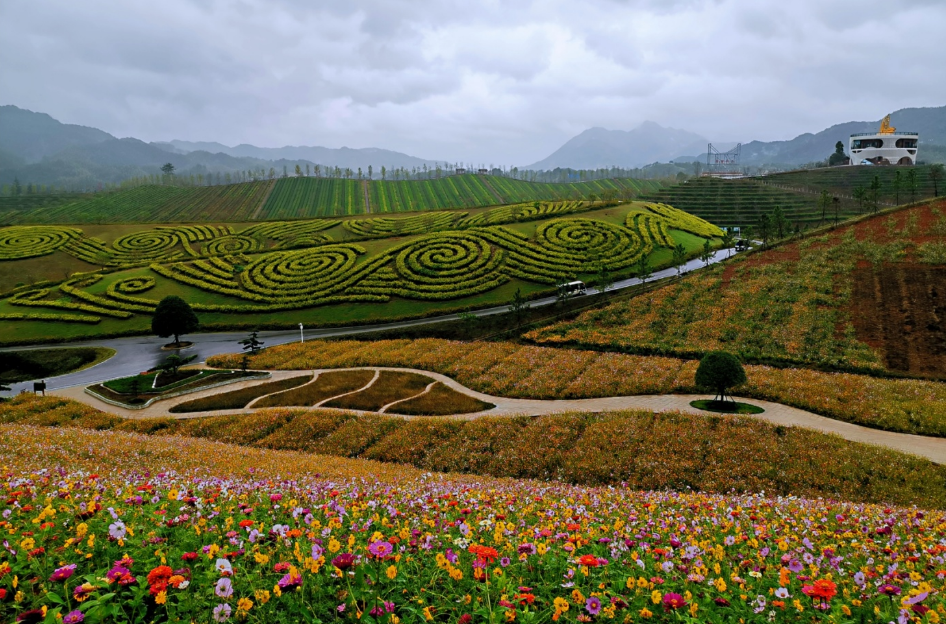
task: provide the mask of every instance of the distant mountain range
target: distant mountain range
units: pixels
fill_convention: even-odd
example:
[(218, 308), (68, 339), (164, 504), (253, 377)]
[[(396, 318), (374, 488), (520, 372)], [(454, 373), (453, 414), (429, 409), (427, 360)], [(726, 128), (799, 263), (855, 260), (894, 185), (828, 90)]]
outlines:
[(291, 174), (296, 165), (349, 168), (355, 171), (359, 168), (413, 168), (437, 163), (393, 151), (373, 148), (360, 149), (295, 146), (276, 148), (263, 148), (245, 144), (233, 148), (217, 143), (199, 143), (180, 141), (146, 143), (134, 138), (119, 138), (95, 128), (62, 123), (47, 115), (9, 105), (0, 107), (0, 183), (7, 184), (17, 178), (23, 183), (52, 184), (69, 187), (86, 188), (101, 183), (114, 183), (133, 177), (160, 173), (160, 166), (170, 161), (180, 175), (222, 173), (274, 168), (280, 176), (285, 168)]
[[(287, 170), (291, 175), (297, 165), (360, 169), (388, 167), (419, 168), (437, 163), (390, 150), (371, 148), (360, 149), (295, 146), (267, 148), (244, 144), (231, 147), (219, 143), (176, 140), (148, 143), (132, 138), (119, 138), (96, 128), (61, 123), (48, 115), (8, 105), (0, 107), (0, 184), (11, 184), (16, 177), (23, 184), (52, 184), (62, 187), (81, 189), (159, 173), (162, 165), (170, 161), (181, 175), (218, 174), (275, 169), (278, 176)], [(637, 168), (657, 162), (703, 161), (708, 139), (695, 133), (645, 122), (631, 131), (591, 128), (575, 136), (546, 158), (521, 169), (550, 170), (558, 168), (589, 169), (608, 167)], [(767, 142), (753, 141), (742, 144), (742, 165), (788, 168), (823, 160), (833, 152), (836, 141), (847, 142), (850, 133), (877, 131), (879, 121), (841, 123), (814, 134), (802, 134), (790, 140)], [(899, 129), (920, 132), (920, 161), (946, 162), (946, 106), (934, 108), (908, 108), (893, 112), (890, 123)], [(721, 150), (732, 148), (735, 143), (712, 142)]]
[[(626, 131), (591, 128), (571, 139), (546, 158), (523, 168), (528, 169), (581, 168), (590, 169), (615, 166), (628, 168), (637, 167), (656, 162), (685, 162), (705, 159), (708, 139), (687, 131), (664, 127), (652, 122), (645, 122), (633, 130)], [(789, 167), (825, 160), (834, 150), (836, 142), (840, 140), (847, 146), (849, 136), (854, 133), (876, 131), (881, 123), (877, 121), (849, 122), (836, 125), (815, 134), (805, 133), (790, 140), (767, 142), (754, 141), (743, 143), (741, 150), (741, 164), (748, 166), (774, 166)], [(946, 141), (946, 106), (934, 108), (906, 108), (891, 114), (891, 124), (902, 131), (916, 131), (920, 133), (920, 160), (924, 159), (924, 147), (929, 147), (927, 154), (934, 160), (942, 158)], [(714, 142), (714, 146), (722, 151), (734, 146), (735, 142)]]

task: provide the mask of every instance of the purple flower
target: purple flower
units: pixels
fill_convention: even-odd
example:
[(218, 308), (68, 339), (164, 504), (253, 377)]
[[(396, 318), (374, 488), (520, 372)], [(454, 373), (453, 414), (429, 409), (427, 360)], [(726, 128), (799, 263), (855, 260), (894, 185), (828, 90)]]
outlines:
[(386, 541), (376, 541), (369, 545), (368, 549), (371, 554), (379, 558), (385, 557), (389, 555), (393, 552), (393, 545)]
[(901, 594), (901, 588), (888, 583), (879, 587), (878, 590), (879, 593), (893, 597)]
[(511, 561), (509, 557), (502, 557), (500, 560), (500, 564), (503, 568), (508, 567), (511, 563)]
[(232, 610), (229, 604), (224, 603), (219, 605), (213, 609), (213, 617), (216, 622), (224, 622), (228, 620), (231, 616)]
[(219, 579), (215, 587), (215, 594), (221, 598), (227, 598), (231, 597), (233, 593), (232, 582), (227, 576), (223, 578)]
[(57, 582), (66, 580), (72, 576), (76, 569), (76, 564), (69, 564), (55, 570), (50, 577), (50, 581)]
[(783, 587), (779, 587), (779, 588), (775, 590), (775, 597), (783, 600), (789, 597), (790, 595), (787, 589)]
[(523, 543), (518, 546), (518, 553), (521, 554), (531, 555), (535, 555), (537, 551), (535, 545), (531, 543)]
[(597, 616), (601, 610), (601, 602), (599, 598), (592, 596), (587, 599), (585, 607), (588, 613), (593, 616)]
[(312, 559), (317, 560), (321, 557), (324, 551), (323, 547), (319, 544), (313, 544), (311, 550), (311, 555)]
[(790, 571), (794, 573), (799, 573), (803, 571), (804, 567), (802, 563), (796, 559), (792, 559), (787, 566)]
[(63, 624), (78, 624), (84, 621), (84, 616), (82, 612), (78, 610), (74, 610), (63, 616), (62, 620)]
[(123, 522), (116, 520), (117, 521), (109, 525), (109, 536), (114, 539), (123, 539), (126, 534), (126, 528)]
[(294, 574), (291, 572), (282, 577), (278, 582), (278, 586), (283, 590), (292, 590), (302, 586), (302, 576), (298, 572)]

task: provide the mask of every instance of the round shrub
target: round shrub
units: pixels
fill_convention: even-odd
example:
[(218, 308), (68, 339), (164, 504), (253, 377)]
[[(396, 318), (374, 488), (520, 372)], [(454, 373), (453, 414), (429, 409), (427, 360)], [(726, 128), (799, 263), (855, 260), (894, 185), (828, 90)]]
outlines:
[(701, 360), (694, 378), (697, 386), (714, 391), (718, 395), (720, 400), (725, 400), (726, 391), (747, 381), (746, 374), (740, 361), (732, 354), (719, 351), (707, 353)]

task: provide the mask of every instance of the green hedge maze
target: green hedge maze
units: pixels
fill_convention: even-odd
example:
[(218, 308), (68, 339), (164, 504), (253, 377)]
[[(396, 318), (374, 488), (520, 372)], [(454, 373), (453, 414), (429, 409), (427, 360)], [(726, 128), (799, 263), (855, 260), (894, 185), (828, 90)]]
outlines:
[[(230, 303), (192, 302), (195, 310), (237, 314), (280, 311), (343, 303), (387, 302), (394, 298), (428, 301), (454, 300), (486, 293), (516, 279), (549, 286), (606, 269), (613, 272), (631, 271), (643, 255), (676, 245), (667, 231), (677, 229), (708, 238), (722, 236), (721, 230), (703, 220), (661, 204), (636, 204), (617, 222), (575, 215), (585, 209), (583, 202), (517, 204), (489, 210), (470, 218), (465, 212), (432, 212), (414, 216), (259, 223), (238, 231), (226, 226), (197, 226), (159, 227), (122, 236), (109, 244), (94, 238), (85, 238), (79, 229), (47, 226), (0, 228), (0, 262), (61, 251), (103, 267), (102, 271), (75, 275), (59, 284), (18, 289), (4, 301), (15, 307), (30, 308), (30, 314), (6, 314), (5, 320), (41, 320), (92, 323), (104, 317), (121, 319), (153, 313), (160, 297), (148, 297), (158, 285), (165, 291), (176, 283), (196, 288)], [(340, 224), (346, 236), (364, 240), (333, 241), (325, 231)], [(135, 269), (135, 276), (120, 277), (125, 269)], [(516, 226), (512, 224), (536, 219), (535, 225)]]

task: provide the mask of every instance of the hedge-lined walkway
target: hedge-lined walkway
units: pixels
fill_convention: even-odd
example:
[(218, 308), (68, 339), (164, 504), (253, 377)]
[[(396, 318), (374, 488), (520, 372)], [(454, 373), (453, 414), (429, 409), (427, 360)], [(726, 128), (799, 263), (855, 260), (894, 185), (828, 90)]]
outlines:
[[(705, 399), (707, 395), (646, 395), (564, 400), (546, 400), (516, 399), (493, 396), (473, 391), (444, 375), (420, 369), (377, 367), (363, 367), (358, 369), (331, 369), (272, 371), (272, 378), (264, 381), (248, 381), (199, 392), (156, 403), (143, 410), (126, 410), (106, 404), (85, 393), (81, 387), (68, 388), (50, 393), (82, 402), (104, 411), (129, 418), (153, 418), (160, 417), (187, 418), (246, 413), (254, 408), (173, 414), (168, 411), (173, 405), (194, 399), (299, 375), (342, 370), (362, 370), (412, 372), (432, 378), (457, 391), (495, 405), (491, 410), (470, 414), (435, 417), (465, 419), (487, 416), (542, 415), (572, 412), (603, 412), (638, 409), (660, 412), (673, 411), (705, 415), (711, 413), (691, 407), (690, 402), (696, 399)], [(739, 400), (764, 408), (765, 412), (754, 417), (779, 425), (802, 427), (839, 436), (846, 440), (877, 445), (923, 457), (940, 464), (946, 464), (946, 439), (877, 430), (820, 416), (813, 413), (772, 402), (739, 398)], [(418, 418), (409, 416), (396, 416), (403, 418)], [(339, 410), (349, 412), (358, 410)]]

